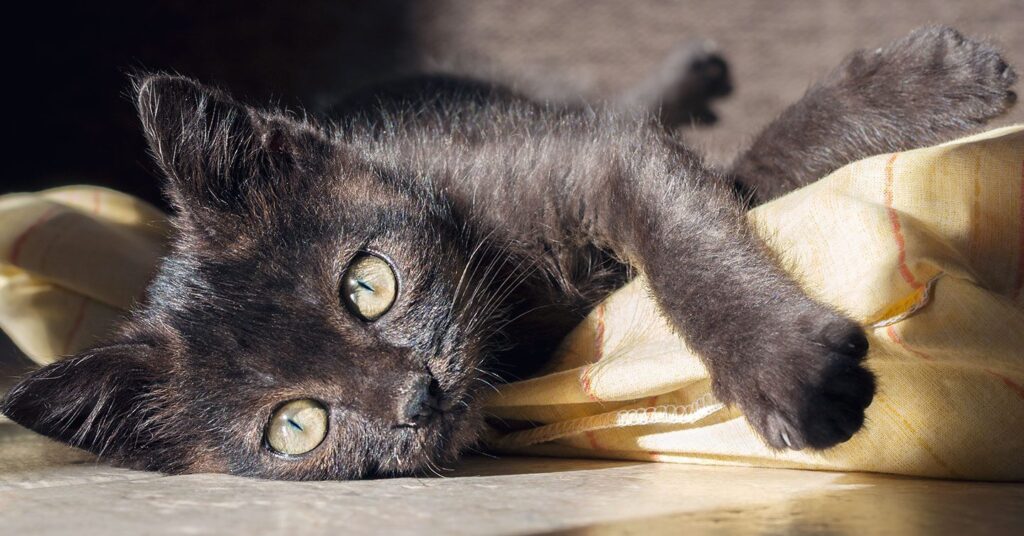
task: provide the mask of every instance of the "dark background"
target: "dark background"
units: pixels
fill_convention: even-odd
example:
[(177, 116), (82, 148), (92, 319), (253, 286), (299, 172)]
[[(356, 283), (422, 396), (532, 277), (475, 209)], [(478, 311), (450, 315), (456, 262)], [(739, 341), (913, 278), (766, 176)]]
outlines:
[[(17, 65), (7, 71), (6, 86), (21, 94), (8, 104), (16, 131), (0, 193), (82, 182), (109, 185), (158, 202), (157, 180), (147, 159), (131, 105), (129, 73), (139, 70), (170, 70), (222, 85), (255, 101), (275, 100), (287, 105), (314, 108), (357, 86), (397, 74), (441, 68), (510, 82), (541, 98), (603, 98), (625, 89), (660, 63), (675, 44), (692, 39), (713, 39), (731, 63), (736, 93), (719, 107), (721, 122), (714, 127), (689, 134), (691, 141), (709, 152), (713, 160), (724, 160), (751, 134), (852, 49), (881, 45), (922, 24), (938, 22), (955, 25), (970, 35), (990, 36), (1002, 44), (1011, 63), (1024, 68), (1024, 0), (799, 1), (737, 0), (660, 1), (656, 0), (354, 1), (118, 0), (101, 3), (37, 3), (7, 17), (8, 25), (20, 31), (19, 45), (7, 54)], [(1024, 119), (1024, 106), (1006, 121)]]
[[(678, 42), (694, 39), (713, 39), (731, 64), (735, 93), (716, 107), (721, 121), (715, 126), (685, 132), (690, 141), (707, 152), (713, 161), (725, 161), (745, 140), (853, 48), (880, 46), (926, 23), (952, 24), (972, 36), (988, 36), (1000, 43), (1010, 63), (1024, 71), (1024, 0), (782, 1), (754, 0), (551, 0), (319, 1), (255, 0), (193, 1), (119, 0), (101, 3), (46, 3), (6, 8), (4, 18), (14, 43), (7, 47), (4, 86), (10, 91), (4, 115), (8, 119), (4, 162), (8, 167), (0, 176), (0, 192), (35, 190), (63, 184), (90, 183), (114, 187), (159, 203), (158, 180), (148, 159), (134, 114), (128, 74), (137, 70), (170, 70), (222, 85), (257, 102), (272, 98), (286, 105), (316, 107), (353, 88), (398, 74), (439, 69), (511, 82), (540, 99), (605, 98), (625, 89), (658, 65)], [(1024, 121), (1024, 105), (997, 124)], [(13, 353), (6, 341), (0, 340), (0, 356)]]

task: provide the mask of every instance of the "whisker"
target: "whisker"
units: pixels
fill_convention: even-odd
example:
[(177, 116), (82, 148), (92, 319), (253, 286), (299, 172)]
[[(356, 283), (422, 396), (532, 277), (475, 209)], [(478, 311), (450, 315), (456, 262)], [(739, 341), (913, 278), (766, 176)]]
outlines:
[(476, 377), (472, 379), (475, 381), (478, 381), (491, 388), (496, 393), (500, 393), (500, 391), (496, 386), (485, 379), (480, 377)]

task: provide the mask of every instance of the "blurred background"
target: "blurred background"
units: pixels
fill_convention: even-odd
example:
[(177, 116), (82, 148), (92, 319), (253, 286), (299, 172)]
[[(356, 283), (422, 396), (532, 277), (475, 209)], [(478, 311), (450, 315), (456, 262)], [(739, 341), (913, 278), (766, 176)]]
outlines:
[[(19, 31), (16, 53), (8, 52), (7, 86), (16, 95), (5, 111), (13, 120), (14, 146), (7, 144), (7, 170), (0, 179), (0, 193), (41, 189), (64, 184), (89, 183), (114, 187), (162, 205), (156, 175), (146, 153), (131, 101), (129, 73), (141, 70), (174, 71), (225, 87), (258, 103), (271, 98), (285, 105), (316, 108), (357, 87), (401, 74), (441, 69), (509, 83), (538, 98), (564, 100), (609, 98), (627, 89), (658, 66), (678, 43), (695, 40), (713, 40), (730, 65), (735, 92), (716, 106), (718, 124), (686, 130), (685, 137), (715, 162), (725, 162), (750, 136), (853, 49), (879, 46), (927, 23), (951, 24), (969, 35), (989, 37), (1000, 44), (1009, 62), (1024, 71), (1024, 0), (818, 0), (810, 3), (798, 0), (438, 0), (316, 1), (294, 2), (259, 0), (115, 0), (101, 3), (82, 2), (66, 5), (39, 2), (8, 9), (7, 22)], [(1024, 106), (1020, 106), (997, 124), (1024, 121)], [(0, 340), (0, 356), (14, 354), (7, 341)]]
[[(173, 71), (215, 83), (257, 102), (273, 99), (290, 106), (318, 107), (357, 87), (399, 74), (441, 69), (510, 83), (540, 99), (601, 99), (626, 90), (658, 66), (679, 42), (713, 40), (730, 64), (735, 92), (716, 107), (720, 122), (688, 133), (688, 139), (718, 161), (725, 160), (753, 133), (854, 48), (879, 46), (927, 23), (952, 24), (970, 35), (990, 37), (1001, 44), (1010, 63), (1024, 70), (1024, 0), (821, 0), (810, 2), (795, 0), (437, 0), (319, 1), (217, 0), (115, 0), (100, 3), (78, 2), (64, 7), (39, 1), (7, 20), (24, 32), (13, 70), (8, 70), (7, 85), (19, 94), (9, 109), (18, 132), (0, 188), (0, 193), (82, 182), (112, 186), (159, 203), (158, 180), (146, 155), (129, 94), (129, 72), (141, 70)], [(1024, 120), (1024, 105), (1003, 122)]]

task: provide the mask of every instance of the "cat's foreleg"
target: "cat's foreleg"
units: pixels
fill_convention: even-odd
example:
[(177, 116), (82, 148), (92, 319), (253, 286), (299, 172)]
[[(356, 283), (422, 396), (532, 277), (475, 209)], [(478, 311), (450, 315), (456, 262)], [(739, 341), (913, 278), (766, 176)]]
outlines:
[(966, 38), (954, 29), (946, 27), (925, 27), (882, 48), (854, 52), (823, 80), (810, 88), (801, 100), (788, 108), (759, 134), (750, 147), (736, 159), (729, 173), (738, 188), (751, 196), (754, 203), (767, 201), (814, 181), (845, 164), (871, 155), (925, 146), (948, 140), (976, 128), (1010, 108), (1017, 97), (1011, 89), (1017, 76), (991, 44)]
[(774, 448), (825, 448), (849, 439), (864, 423), (864, 412), (874, 395), (874, 377), (863, 365), (868, 343), (860, 326), (829, 307), (812, 299), (788, 276), (746, 222), (743, 208), (729, 190), (701, 165), (698, 158), (683, 150), (678, 155), (615, 167), (601, 188), (592, 189), (584, 210), (586, 226), (596, 240), (644, 271), (653, 295), (667, 317), (709, 367), (716, 397), (740, 407), (756, 431)]

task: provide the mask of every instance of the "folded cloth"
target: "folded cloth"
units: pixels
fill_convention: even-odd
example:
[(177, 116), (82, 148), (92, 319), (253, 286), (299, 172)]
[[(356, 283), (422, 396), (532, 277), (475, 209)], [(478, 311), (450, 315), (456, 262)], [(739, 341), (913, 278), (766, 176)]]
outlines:
[[(514, 453), (877, 472), (924, 476), (998, 480), (1024, 480), (1024, 224), (1024, 126), (1014, 126), (930, 148), (873, 157), (849, 165), (818, 182), (750, 212), (751, 221), (810, 293), (846, 312), (866, 325), (871, 346), (867, 364), (879, 377), (879, 391), (868, 411), (865, 428), (849, 441), (826, 451), (773, 451), (764, 445), (735, 409), (724, 406), (711, 393), (708, 374), (698, 358), (666, 324), (639, 278), (612, 295), (569, 335), (546, 370), (538, 377), (501, 386), (488, 402), (488, 411), (498, 425), (488, 437), (493, 449)], [(88, 186), (0, 197), (0, 326), (32, 357), (42, 364), (88, 345), (139, 295), (164, 248), (168, 230), (162, 215), (149, 206), (121, 194)]]
[(165, 250), (170, 231), (166, 216), (153, 206), (125, 194), (93, 186), (71, 186), (30, 194), (0, 195), (0, 326), (22, 351), (37, 363), (46, 364), (90, 346), (116, 322), (142, 293)]

